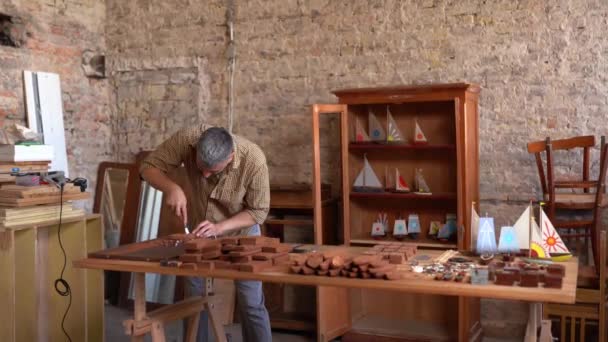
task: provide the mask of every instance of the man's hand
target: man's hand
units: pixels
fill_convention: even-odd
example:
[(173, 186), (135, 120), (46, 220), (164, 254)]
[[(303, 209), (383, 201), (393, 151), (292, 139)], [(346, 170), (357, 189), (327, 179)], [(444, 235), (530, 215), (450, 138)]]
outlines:
[(185, 194), (179, 185), (175, 185), (171, 190), (165, 193), (165, 200), (170, 209), (174, 212), (176, 216), (180, 217), (183, 221), (185, 226), (187, 223), (187, 200)]
[(205, 220), (197, 225), (197, 226), (193, 232), (194, 235), (198, 237), (207, 237), (205, 238), (220, 236), (223, 232), (223, 226), (219, 223), (215, 223)]

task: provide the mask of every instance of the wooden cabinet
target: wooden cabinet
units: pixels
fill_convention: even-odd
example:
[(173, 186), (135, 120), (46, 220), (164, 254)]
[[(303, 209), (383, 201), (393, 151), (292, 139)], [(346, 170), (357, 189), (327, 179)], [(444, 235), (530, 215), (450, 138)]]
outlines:
[[(271, 185), (271, 198), (269, 215), (263, 226), (263, 235), (280, 238), (282, 242), (291, 243), (314, 244), (316, 240), (318, 231), (325, 244), (336, 244), (337, 235), (337, 228), (321, 230), (314, 220), (313, 193), (310, 184), (283, 186)], [(310, 299), (316, 297), (317, 287), (309, 286), (302, 286), (274, 283), (264, 283), (265, 304), (269, 312), (272, 328), (277, 329), (312, 332), (317, 330), (316, 314), (317, 308), (317, 302)], [(321, 192), (321, 206), (323, 225), (327, 227), (337, 227), (338, 218), (336, 198), (332, 197), (330, 187), (323, 185)]]
[[(313, 106), (313, 172), (315, 179), (320, 179), (319, 136), (319, 116), (337, 113), (340, 117), (341, 156), (336, 156), (342, 169), (342, 192), (344, 240), (347, 245), (371, 245), (383, 240), (392, 241), (392, 229), (395, 218), (399, 216), (406, 219), (411, 214), (418, 214), (421, 231), (415, 240), (406, 237), (406, 241), (417, 243), (419, 248), (450, 249), (468, 249), (470, 242), (469, 224), (472, 205), (478, 202), (478, 98), (480, 87), (472, 84), (447, 84), (340, 90), (333, 92), (338, 98), (339, 104)], [(355, 340), (363, 336), (377, 334), (385, 336), (412, 338), (426, 337), (435, 340), (467, 340), (479, 338), (479, 301), (475, 299), (429, 295), (414, 295), (365, 290), (350, 290), (349, 312), (350, 328), (345, 338)], [(382, 192), (356, 192), (352, 190), (355, 179), (364, 166), (365, 157), (382, 184), (390, 183), (396, 169), (414, 191), (416, 169), (421, 171), (432, 194)], [(387, 131), (387, 110), (406, 140), (399, 143), (355, 142), (356, 125), (368, 131), (369, 112), (373, 113), (383, 128)], [(456, 215), (457, 234), (450, 241), (442, 241), (433, 238), (428, 234), (431, 221), (446, 222), (446, 215)], [(381, 211), (387, 213), (389, 234), (379, 240), (371, 237), (371, 227)], [(413, 144), (416, 121), (427, 139), (427, 144)], [(333, 316), (334, 321), (341, 312), (328, 308), (318, 320)]]

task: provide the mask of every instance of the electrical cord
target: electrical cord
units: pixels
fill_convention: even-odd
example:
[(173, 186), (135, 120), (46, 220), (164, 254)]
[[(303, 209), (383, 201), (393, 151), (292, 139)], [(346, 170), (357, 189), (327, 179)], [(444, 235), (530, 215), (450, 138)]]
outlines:
[[(60, 296), (69, 298), (68, 306), (67, 307), (62, 318), (61, 325), (62, 330), (69, 342), (72, 342), (72, 340), (65, 328), (65, 320), (70, 309), (72, 304), (72, 295), (71, 288), (68, 282), (63, 278), (64, 274), (67, 264), (67, 255), (61, 239), (62, 214), (63, 202), (64, 184), (60, 184), (60, 208), (58, 230), (57, 234), (59, 243), (63, 256), (63, 264), (61, 272), (60, 277), (55, 280), (54, 285), (56, 291)], [(60, 288), (61, 285), (64, 288)]]

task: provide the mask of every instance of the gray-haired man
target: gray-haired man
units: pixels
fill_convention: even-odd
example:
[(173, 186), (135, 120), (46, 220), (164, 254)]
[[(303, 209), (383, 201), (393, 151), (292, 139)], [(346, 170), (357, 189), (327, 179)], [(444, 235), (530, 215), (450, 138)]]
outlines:
[[(155, 188), (163, 192), (166, 204), (183, 220), (185, 225), (190, 222), (194, 224), (193, 234), (204, 237), (235, 235), (260, 235), (259, 225), (264, 221), (268, 212), (270, 196), (268, 174), (265, 156), (257, 145), (241, 137), (232, 135), (223, 128), (201, 125), (197, 127), (180, 130), (161, 145), (143, 161), (140, 171), (142, 177)], [(271, 333), (268, 313), (265, 307), (261, 281), (235, 281), (244, 341), (271, 341)], [(187, 199), (183, 189), (169, 178), (165, 173), (183, 164), (186, 168), (188, 185), (192, 190), (192, 198)], [(199, 278), (187, 278), (186, 283), (186, 290), (189, 295), (204, 294), (204, 281)], [(208, 341), (208, 318), (206, 312), (202, 312), (200, 319), (198, 341)]]

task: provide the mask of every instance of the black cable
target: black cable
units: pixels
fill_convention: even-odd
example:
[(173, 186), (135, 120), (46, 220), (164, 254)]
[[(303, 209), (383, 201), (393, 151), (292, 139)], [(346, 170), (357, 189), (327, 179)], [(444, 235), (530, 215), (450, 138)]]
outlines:
[[(64, 272), (66, 268), (67, 262), (67, 255), (62, 242), (61, 237), (62, 216), (63, 202), (64, 184), (60, 184), (60, 211), (58, 229), (58, 239), (61, 250), (62, 251), (64, 260), (62, 270), (59, 278), (55, 280), (54, 285), (56, 291), (59, 295), (64, 297), (67, 296), (69, 297), (69, 302), (62, 319), (61, 323), (61, 327), (63, 332), (66, 336), (69, 342), (73, 342), (71, 338), (64, 326), (66, 318), (72, 303), (72, 295), (70, 286), (68, 282), (63, 278)], [(63, 286), (63, 290), (58, 286)]]

